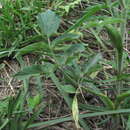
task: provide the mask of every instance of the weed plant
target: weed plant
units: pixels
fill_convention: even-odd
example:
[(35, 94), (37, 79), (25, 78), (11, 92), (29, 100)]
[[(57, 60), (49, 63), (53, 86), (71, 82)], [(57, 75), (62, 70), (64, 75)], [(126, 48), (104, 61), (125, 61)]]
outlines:
[[(130, 111), (128, 102), (130, 98), (129, 81), (130, 74), (127, 70), (129, 65), (129, 54), (126, 47), (127, 35), (127, 23), (129, 19), (129, 14), (130, 0), (109, 1), (95, 2), (87, 1), (88, 6), (83, 15), (77, 20), (67, 29), (60, 34), (59, 29), (62, 20), (60, 16), (55, 13), (52, 9), (47, 9), (42, 12), (41, 2), (32, 1), (32, 6), (27, 2), (18, 1), (12, 5), (23, 10), (30, 11), (25, 14), (20, 12), (16, 9), (15, 13), (20, 15), (21, 19), (24, 23), (20, 25), (20, 31), (16, 30), (12, 32), (13, 29), (11, 22), (12, 17), (8, 14), (6, 16), (6, 9), (2, 17), (10, 19), (7, 23), (3, 21), (3, 30), (6, 32), (1, 31), (2, 35), (4, 34), (2, 41), (7, 41), (6, 45), (1, 44), (1, 49), (5, 48), (5, 46), (9, 46), (13, 49), (16, 60), (20, 63), (21, 70), (13, 76), (23, 81), (24, 86), (17, 97), (11, 97), (4, 102), (7, 109), (1, 116), (2, 117), (0, 121), (1, 125), (0, 128), (3, 129), (18, 130), (16, 129), (24, 130), (31, 128), (40, 127), (41, 129), (53, 125), (67, 121), (73, 120), (77, 129), (81, 129), (88, 130), (93, 129), (87, 121), (87, 118), (96, 117), (101, 116), (101, 117), (105, 116), (108, 118), (104, 122), (100, 122), (100, 124), (112, 124), (109, 129), (114, 130), (118, 130), (119, 128), (128, 130), (130, 129), (129, 116)], [(33, 97), (29, 97), (29, 80), (32, 76), (36, 78), (39, 84), (43, 82), (41, 78), (43, 75), (48, 78), (50, 78), (63, 98), (68, 107), (72, 112), (72, 116), (64, 118), (60, 117), (57, 119), (37, 123), (35, 122), (39, 114), (42, 113), (43, 107), (43, 94), (41, 93)], [(96, 50), (92, 50), (87, 43), (82, 42), (83, 37), (85, 37), (84, 30), (86, 30), (94, 36), (97, 41), (97, 45), (102, 49)], [(24, 65), (22, 56), (32, 53), (40, 56), (42, 60), (41, 63), (35, 62), (37, 63), (27, 67)], [(86, 94), (90, 94), (97, 98), (98, 102), (98, 105), (89, 103), (89, 101), (84, 103), (79, 101), (79, 97), (85, 98)], [(81, 0), (73, 2), (68, 2), (64, 8), (65, 12), (60, 13), (62, 17), (66, 12), (69, 13), (78, 3), (83, 4)], [(31, 38), (26, 35), (26, 26), (31, 31), (30, 26), (36, 35), (32, 36)], [(25, 26), (25, 24), (35, 19), (35, 14), (37, 14), (37, 23)], [(107, 40), (100, 36), (104, 32), (107, 36)], [(112, 58), (108, 60), (104, 55), (107, 53)], [(2, 50), (1, 52), (0, 56), (4, 56), (2, 55), (9, 51)], [(10, 1), (8, 0), (6, 4), (7, 9), (8, 11), (11, 6), (7, 4)], [(113, 49), (113, 53), (108, 52), (110, 47)], [(31, 113), (33, 115), (26, 119), (25, 117)], [(4, 26), (10, 27), (10, 29), (4, 30)], [(110, 72), (106, 69), (109, 67), (112, 68)], [(40, 8), (36, 9), (36, 2)], [(16, 34), (22, 35), (16, 38)], [(8, 30), (11, 31), (11, 36), (8, 31)], [(83, 114), (80, 114), (85, 111), (88, 111)], [(60, 2), (56, 0), (55, 3)], [(24, 4), (28, 6), (23, 7)], [(19, 44), (24, 42), (26, 44)], [(38, 88), (42, 90), (42, 87)], [(15, 127), (14, 124), (18, 124)], [(56, 12), (59, 13), (61, 10)], [(17, 27), (13, 28), (17, 29)]]

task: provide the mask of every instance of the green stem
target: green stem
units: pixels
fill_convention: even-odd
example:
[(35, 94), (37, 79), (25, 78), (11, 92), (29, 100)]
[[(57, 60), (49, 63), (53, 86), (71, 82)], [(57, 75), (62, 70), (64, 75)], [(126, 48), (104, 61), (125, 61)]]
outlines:
[(58, 65), (56, 66), (60, 67), (60, 65), (56, 58), (56, 56), (53, 50), (53, 48), (51, 44), (50, 38), (48, 38), (48, 42), (50, 51), (53, 59), (54, 59), (55, 65)]

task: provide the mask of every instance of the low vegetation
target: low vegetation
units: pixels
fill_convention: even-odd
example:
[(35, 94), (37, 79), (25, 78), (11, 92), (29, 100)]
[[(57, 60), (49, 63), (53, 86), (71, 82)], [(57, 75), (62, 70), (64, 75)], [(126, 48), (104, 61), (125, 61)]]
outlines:
[[(0, 101), (0, 130), (20, 130), (35, 129), (56, 130), (60, 129), (87, 130), (95, 130), (99, 129), (110, 130), (130, 130), (130, 106), (129, 102), (130, 98), (130, 55), (130, 43), (129, 36), (130, 32), (129, 28), (130, 10), (130, 0), (100, 0), (70, 0), (66, 1), (60, 0), (44, 0), (17, 0), (13, 1), (9, 0), (0, 0), (0, 6), (0, 57), (1, 59), (0, 68), (1, 73), (9, 67), (8, 61), (15, 61), (19, 68), (18, 70), (12, 67), (15, 71), (11, 74), (11, 78), (16, 80), (16, 84), (20, 82), (20, 87), (16, 90), (10, 82), (6, 81), (6, 78), (1, 76), (0, 81), (2, 86), (5, 81), (11, 86), (11, 91), (15, 92), (10, 96), (4, 96)], [(26, 55), (30, 61), (25, 60)], [(65, 126), (59, 124), (64, 124), (68, 122)], [(71, 126), (67, 125), (71, 122)]]

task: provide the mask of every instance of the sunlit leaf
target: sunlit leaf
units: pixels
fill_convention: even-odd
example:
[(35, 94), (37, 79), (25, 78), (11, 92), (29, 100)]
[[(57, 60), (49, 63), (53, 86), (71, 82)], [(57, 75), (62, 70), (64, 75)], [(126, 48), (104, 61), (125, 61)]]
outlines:
[(41, 97), (38, 93), (36, 96), (32, 97), (31, 96), (28, 100), (28, 103), (30, 108), (33, 109), (38, 105), (40, 104)]
[(55, 33), (59, 27), (61, 19), (52, 11), (50, 10), (46, 10), (48, 11), (39, 14), (38, 17), (38, 22), (41, 29), (44, 34), (48, 36), (46, 37), (50, 37), (53, 33)]

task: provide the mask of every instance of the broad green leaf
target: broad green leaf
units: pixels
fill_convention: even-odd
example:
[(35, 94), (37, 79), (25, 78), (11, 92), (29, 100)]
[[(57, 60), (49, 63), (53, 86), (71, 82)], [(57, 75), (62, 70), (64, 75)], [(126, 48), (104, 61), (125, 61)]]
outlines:
[(116, 28), (115, 29), (112, 25), (109, 25), (105, 26), (105, 27), (107, 31), (111, 41), (114, 47), (116, 48), (117, 52), (117, 68), (118, 66), (117, 70), (118, 68), (118, 73), (120, 74), (122, 70), (122, 65), (123, 51), (123, 46), (121, 34), (118, 32)]
[(17, 51), (16, 56), (21, 55), (25, 55), (26, 54), (35, 52), (40, 51), (45, 51), (45, 52), (49, 51), (49, 47), (48, 44), (47, 44), (43, 42), (37, 42), (39, 43), (34, 43), (30, 45), (24, 47), (18, 50), (18, 53)]
[[(120, 109), (116, 110), (111, 110), (107, 111), (107, 109), (105, 112), (101, 112), (87, 113), (79, 114), (79, 119), (87, 118), (99, 116), (108, 115), (120, 114), (124, 114), (128, 113), (126, 114), (130, 113), (130, 109)], [(27, 128), (41, 127), (42, 125), (43, 128), (47, 126), (50, 126), (62, 123), (63, 122), (65, 122), (73, 120), (73, 118), (71, 117), (62, 117), (64, 118), (60, 118), (52, 120), (42, 122), (36, 123), (34, 123), (28, 126), (30, 127)]]
[(33, 110), (35, 106), (34, 101), (33, 103), (33, 98), (29, 97), (28, 100), (28, 105), (29, 109)]
[(43, 73), (43, 67), (45, 66), (41, 65), (33, 65), (28, 67), (22, 68), (24, 69), (19, 72), (15, 74), (15, 78), (16, 77), (19, 79), (26, 78), (30, 76), (32, 76)]
[(22, 68), (24, 69), (14, 75), (16, 78), (20, 79), (24, 79), (28, 77), (37, 75), (45, 73), (47, 74), (51, 72), (53, 72), (55, 67), (51, 64), (49, 63), (47, 63), (43, 65), (33, 65), (28, 67)]
[(97, 4), (99, 5), (92, 6), (91, 8), (89, 7), (86, 12), (83, 16), (82, 18), (81, 18), (73, 25), (66, 31), (66, 33), (72, 30), (75, 30), (80, 27), (83, 23), (84, 22), (87, 20), (97, 12), (102, 9), (107, 7), (105, 6), (107, 5), (101, 4)]
[(79, 129), (80, 129), (79, 120), (79, 115), (78, 102), (77, 97), (75, 96), (72, 103), (72, 115), (75, 122), (76, 128)]
[(52, 41), (52, 46), (54, 46), (60, 43), (73, 40), (76, 39), (77, 39), (82, 35), (78, 33), (66, 33), (68, 34), (64, 34), (60, 36)]
[(62, 64), (65, 64), (67, 65), (70, 64), (68, 65), (73, 64), (73, 62), (77, 61), (79, 58), (80, 57), (75, 55), (75, 54), (80, 55), (81, 53), (81, 52), (85, 51), (85, 49), (84, 44), (80, 43), (79, 44), (77, 43), (78, 44), (73, 44), (69, 46), (69, 47), (65, 49), (63, 55), (59, 57), (64, 58), (60, 60), (62, 61), (59, 62), (63, 61)]
[(64, 85), (60, 87), (67, 93), (76, 93), (76, 88), (75, 88), (71, 85)]
[(41, 97), (38, 93), (36, 96), (35, 95), (33, 99), (35, 107), (40, 104), (41, 98)]
[(96, 65), (98, 62), (98, 61), (102, 59), (102, 57), (101, 53), (99, 53), (97, 54), (91, 58), (88, 62), (88, 63), (85, 64), (83, 72), (84, 72), (84, 74), (88, 73), (92, 67), (93, 69), (94, 65), (95, 67)]
[(38, 105), (40, 104), (41, 97), (38, 93), (37, 95), (32, 98), (31, 96), (28, 100), (28, 103), (30, 108), (33, 109)]
[(41, 13), (38, 15), (38, 22), (41, 29), (44, 34), (48, 36), (46, 37), (49, 37), (56, 32), (59, 27), (61, 19), (52, 11), (50, 10), (45, 11), (47, 12)]

